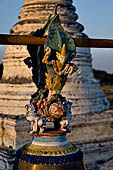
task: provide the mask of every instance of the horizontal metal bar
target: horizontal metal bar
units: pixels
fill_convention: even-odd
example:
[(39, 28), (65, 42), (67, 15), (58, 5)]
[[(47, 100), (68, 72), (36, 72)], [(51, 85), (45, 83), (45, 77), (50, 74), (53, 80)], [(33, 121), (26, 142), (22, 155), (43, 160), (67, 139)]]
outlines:
[(5, 45), (43, 45), (45, 42), (46, 38), (44, 37), (29, 36), (23, 35), (14, 35), (0, 34), (0, 44)]
[(74, 38), (75, 44), (77, 47), (83, 47), (98, 48), (113, 48), (113, 40), (109, 39), (97, 39), (83, 38), (76, 38), (75, 40)]
[[(45, 43), (46, 39), (46, 37), (38, 37), (34, 36), (18, 35), (14, 35), (0, 34), (0, 44), (3, 45), (43, 45)], [(113, 48), (113, 40), (109, 39), (99, 39), (83, 38), (75, 38), (74, 40), (76, 47), (83, 47), (98, 48)]]

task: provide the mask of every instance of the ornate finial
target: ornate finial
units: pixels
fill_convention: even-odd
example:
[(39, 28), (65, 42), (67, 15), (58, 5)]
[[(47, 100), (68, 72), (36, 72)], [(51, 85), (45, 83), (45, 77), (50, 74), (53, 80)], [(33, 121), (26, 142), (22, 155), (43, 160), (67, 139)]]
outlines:
[[(70, 132), (70, 127), (69, 127), (71, 119), (71, 102), (67, 101), (61, 94), (61, 91), (65, 84), (67, 79), (68, 75), (70, 75), (74, 72), (77, 71), (76, 66), (72, 63), (69, 62), (72, 60), (72, 54), (74, 50), (75, 52), (75, 45), (73, 40), (70, 35), (66, 32), (65, 32), (60, 23), (59, 16), (58, 18), (57, 11), (57, 7), (59, 6), (56, 6), (54, 12), (54, 16), (50, 18), (50, 24), (48, 28), (48, 34), (44, 48), (45, 53), (41, 60), (40, 59), (40, 64), (38, 68), (40, 76), (39, 78), (40, 82), (45, 82), (45, 86), (42, 87), (44, 88), (38, 88), (38, 91), (32, 97), (30, 105), (28, 105), (27, 110), (27, 114), (26, 116), (27, 120), (31, 121), (31, 133), (43, 133), (47, 130), (46, 123), (49, 122), (53, 122), (54, 126), (53, 131), (55, 130), (59, 130), (64, 132)], [(42, 68), (40, 68), (41, 63), (47, 68), (44, 70), (44, 74), (41, 74), (42, 72)]]

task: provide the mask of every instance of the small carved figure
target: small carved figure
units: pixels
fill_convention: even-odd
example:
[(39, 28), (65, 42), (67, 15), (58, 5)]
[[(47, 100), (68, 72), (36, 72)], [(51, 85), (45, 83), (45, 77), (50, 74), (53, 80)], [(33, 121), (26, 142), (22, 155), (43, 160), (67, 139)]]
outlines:
[(33, 104), (29, 104), (31, 105), (26, 105), (27, 113), (26, 114), (26, 118), (29, 122), (30, 120), (31, 125), (31, 129), (29, 133), (32, 134), (34, 132), (39, 132), (43, 133), (45, 129), (46, 123), (46, 118), (42, 117), (41, 117), (35, 112), (35, 108), (34, 108)]

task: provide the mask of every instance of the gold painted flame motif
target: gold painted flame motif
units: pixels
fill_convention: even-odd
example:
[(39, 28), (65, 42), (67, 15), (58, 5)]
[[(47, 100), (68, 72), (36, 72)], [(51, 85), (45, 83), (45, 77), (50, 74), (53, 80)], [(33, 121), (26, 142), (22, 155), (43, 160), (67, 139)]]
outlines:
[(66, 44), (63, 44), (62, 49), (61, 47), (61, 52), (56, 52), (56, 58), (58, 59), (49, 61), (49, 58), (51, 54), (51, 48), (47, 47), (45, 51), (46, 51), (43, 60), (42, 58), (42, 62), (46, 64), (49, 68), (48, 73), (45, 73), (46, 79), (46, 87), (53, 92), (51, 93), (54, 94), (60, 94), (61, 91), (65, 83), (63, 79), (64, 79), (64, 76), (67, 76), (72, 74), (74, 70), (75, 64), (71, 65), (67, 63), (66, 64), (67, 57), (66, 48)]
[(66, 45), (64, 43), (61, 51), (61, 55), (66, 56)]

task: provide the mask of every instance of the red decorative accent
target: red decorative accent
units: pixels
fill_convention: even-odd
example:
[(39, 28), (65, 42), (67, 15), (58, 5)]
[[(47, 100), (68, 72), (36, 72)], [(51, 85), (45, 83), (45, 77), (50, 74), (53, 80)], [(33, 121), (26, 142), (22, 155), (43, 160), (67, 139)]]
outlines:
[(44, 133), (40, 134), (35, 132), (30, 135), (38, 137), (40, 137), (38, 138), (43, 137), (54, 137), (62, 135), (60, 136), (62, 136), (66, 134), (67, 133), (63, 132), (59, 129), (59, 130), (55, 132), (54, 130), (54, 133), (49, 132), (51, 133)]
[(41, 107), (41, 105), (45, 102), (42, 100), (38, 100), (37, 110), (39, 111)]

